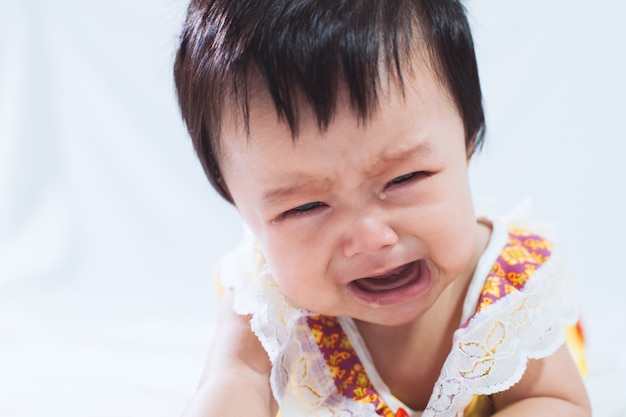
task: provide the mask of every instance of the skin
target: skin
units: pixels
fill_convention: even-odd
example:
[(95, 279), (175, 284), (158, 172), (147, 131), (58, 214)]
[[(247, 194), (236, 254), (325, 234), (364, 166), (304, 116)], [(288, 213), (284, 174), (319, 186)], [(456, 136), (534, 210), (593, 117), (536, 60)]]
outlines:
[[(468, 178), (468, 151), (465, 147), (463, 123), (445, 90), (427, 69), (418, 67), (407, 81), (404, 99), (392, 81), (382, 93), (380, 110), (366, 124), (355, 119), (345, 94), (340, 93), (335, 120), (322, 133), (304, 105), (300, 132), (295, 144), (287, 127), (277, 117), (268, 98), (259, 93), (252, 108), (249, 139), (234, 113), (226, 113), (221, 149), (224, 180), (241, 215), (254, 234), (282, 291), (295, 303), (322, 314), (353, 317), (383, 379), (397, 397), (413, 409), (424, 409), (431, 391), (412, 387), (432, 387), (450, 348), (453, 333), (460, 321), (461, 307), (470, 278), (491, 234), (490, 225), (475, 218)], [(232, 312), (232, 297), (227, 293), (222, 300), (217, 332), (229, 344), (214, 342), (200, 388), (184, 416), (221, 415), (275, 415), (276, 407), (268, 385), (270, 364), (256, 337), (251, 333), (247, 319)], [(586, 392), (569, 354), (563, 348), (548, 358), (531, 361), (521, 383), (493, 398), (499, 415), (553, 415), (590, 416)], [(377, 276), (417, 261), (417, 282), (391, 296), (365, 296), (354, 287), (359, 279)], [(244, 390), (246, 402), (239, 401)]]

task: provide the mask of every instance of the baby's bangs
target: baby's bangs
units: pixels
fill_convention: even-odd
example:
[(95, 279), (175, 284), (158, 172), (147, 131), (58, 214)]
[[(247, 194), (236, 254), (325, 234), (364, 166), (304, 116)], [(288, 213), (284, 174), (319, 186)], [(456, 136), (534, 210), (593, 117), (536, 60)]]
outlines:
[[(301, 0), (297, 1), (275, 1), (268, 10), (246, 10), (259, 19), (248, 28), (232, 28), (239, 40), (248, 39), (248, 45), (239, 45), (241, 54), (229, 70), (232, 84), (229, 90), (241, 112), (248, 128), (251, 98), (259, 87), (267, 89), (279, 118), (286, 122), (295, 138), (299, 128), (299, 107), (303, 105), (310, 107), (321, 130), (326, 129), (331, 122), (336, 109), (338, 90), (345, 89), (349, 95), (351, 106), (359, 120), (365, 122), (377, 109), (381, 83), (392, 81), (403, 91), (403, 71), (410, 70), (410, 60), (415, 58), (415, 33), (418, 20), (414, 2), (386, 0), (340, 1)], [(240, 30), (251, 31), (243, 37)]]

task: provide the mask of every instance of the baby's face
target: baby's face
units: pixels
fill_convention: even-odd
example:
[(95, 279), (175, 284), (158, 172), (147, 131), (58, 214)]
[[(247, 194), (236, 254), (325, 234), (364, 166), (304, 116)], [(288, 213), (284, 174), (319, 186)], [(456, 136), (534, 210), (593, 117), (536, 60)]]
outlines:
[(468, 163), (462, 122), (455, 107), (442, 88), (426, 71), (416, 70), (415, 78), (406, 80), (406, 98), (393, 87), (381, 97), (380, 111), (366, 125), (358, 122), (344, 97), (340, 97), (336, 117), (326, 132), (320, 132), (313, 117), (302, 117), (299, 135), (294, 144), (287, 126), (279, 121), (271, 104), (252, 106), (249, 140), (240, 124), (226, 120), (222, 138), (224, 157), (222, 168), (225, 181), (238, 209), (256, 237), (280, 288), (296, 304), (322, 314), (351, 317), (373, 323), (392, 325), (407, 323), (419, 317), (435, 303), (445, 288), (462, 274), (470, 275), (473, 267), (477, 228), (467, 176)]

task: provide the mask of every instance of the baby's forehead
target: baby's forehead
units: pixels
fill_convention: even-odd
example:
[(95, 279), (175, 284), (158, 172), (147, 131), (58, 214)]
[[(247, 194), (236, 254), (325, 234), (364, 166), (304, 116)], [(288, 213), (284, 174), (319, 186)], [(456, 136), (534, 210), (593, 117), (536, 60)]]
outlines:
[[(339, 101), (332, 120), (326, 129), (321, 129), (314, 116), (302, 117), (297, 137), (292, 136), (288, 124), (280, 120), (269, 101), (262, 101), (262, 107), (251, 107), (248, 132), (243, 132), (240, 124), (225, 133), (223, 144), (225, 159), (221, 162), (225, 181), (231, 188), (235, 201), (249, 198), (266, 201), (265, 194), (285, 196), (283, 192), (275, 192), (266, 190), (288, 190), (301, 196), (308, 190), (314, 193), (325, 191), (336, 195), (340, 190), (361, 191), (412, 171), (435, 171), (441, 168), (442, 161), (450, 159), (449, 166), (466, 166), (464, 127), (459, 113), (449, 98), (430, 77), (415, 77), (416, 86), (407, 83), (404, 96), (399, 88), (390, 90), (388, 96), (382, 97), (380, 109), (366, 123), (360, 122), (347, 99)], [(332, 191), (326, 190), (328, 184), (332, 184)]]
[(298, 104), (292, 104), (298, 128), (293, 132), (290, 125), (280, 113), (270, 93), (263, 85), (256, 87), (255, 94), (250, 96), (245, 106), (233, 100), (225, 108), (224, 113), (221, 139), (223, 150), (228, 151), (230, 141), (254, 143), (259, 141), (264, 142), (274, 137), (280, 137), (282, 141), (271, 145), (283, 147), (294, 146), (306, 136), (306, 140), (333, 140), (342, 136), (351, 136), (374, 133), (380, 136), (401, 135), (408, 131), (418, 131), (428, 124), (428, 118), (437, 118), (432, 109), (443, 109), (457, 119), (460, 115), (447, 90), (434, 75), (430, 69), (417, 70), (401, 84), (391, 80), (380, 86), (377, 99), (377, 105), (364, 119), (353, 102), (347, 86), (340, 87), (336, 93), (336, 99), (327, 125), (323, 124), (315, 110), (314, 105), (302, 95), (298, 95)]
[[(342, 78), (338, 80), (331, 99), (327, 96), (328, 103), (321, 103), (296, 83), (289, 86), (290, 97), (277, 97), (272, 91), (266, 80), (257, 73), (253, 73), (246, 82), (247, 94), (243, 97), (231, 93), (223, 109), (222, 124), (226, 131), (235, 127), (250, 136), (254, 125), (271, 121), (282, 123), (291, 130), (291, 135), (295, 141), (304, 126), (315, 125), (322, 134), (337, 117), (349, 118), (359, 125), (366, 125), (369, 120), (378, 116), (382, 106), (387, 106), (389, 97), (393, 96), (402, 100), (410, 90), (419, 94), (424, 94), (415, 79), (420, 77), (435, 85), (437, 90), (453, 101), (449, 88), (443, 84), (442, 77), (437, 75), (432, 64), (421, 54), (412, 61), (412, 67), (407, 69), (402, 77), (381, 67), (378, 74), (378, 80), (365, 109), (360, 104), (351, 89), (350, 82)], [(287, 107), (293, 119), (293, 127), (285, 113)]]

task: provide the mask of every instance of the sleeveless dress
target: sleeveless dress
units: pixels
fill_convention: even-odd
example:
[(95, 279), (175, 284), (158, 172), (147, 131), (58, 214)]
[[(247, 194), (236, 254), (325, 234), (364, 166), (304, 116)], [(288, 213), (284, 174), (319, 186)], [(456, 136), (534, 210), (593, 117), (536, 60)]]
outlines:
[(223, 286), (234, 290), (234, 308), (237, 313), (251, 316), (251, 327), (268, 353), (272, 366), (270, 381), (273, 393), (278, 403), (281, 417), (318, 416), (449, 417), (456, 416), (477, 417), (488, 416), (493, 412), (489, 395), (506, 390), (520, 380), (526, 368), (527, 360), (546, 357), (555, 352), (568, 337), (568, 345), (582, 373), (584, 369), (581, 327), (575, 327), (578, 317), (573, 288), (549, 240), (526, 229), (494, 221), (490, 243), (478, 263), (464, 302), (462, 321), (453, 336), (453, 342), (425, 411), (411, 410), (392, 395), (376, 371), (366, 346), (351, 318), (323, 316), (294, 306), (280, 291), (250, 233), (240, 246), (221, 261), (219, 272)]

